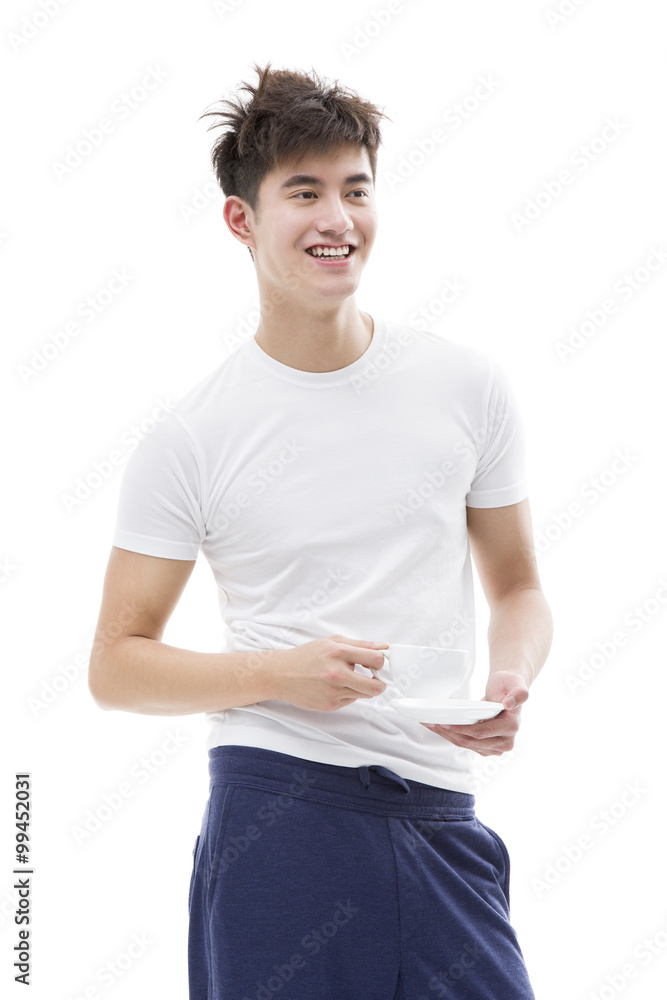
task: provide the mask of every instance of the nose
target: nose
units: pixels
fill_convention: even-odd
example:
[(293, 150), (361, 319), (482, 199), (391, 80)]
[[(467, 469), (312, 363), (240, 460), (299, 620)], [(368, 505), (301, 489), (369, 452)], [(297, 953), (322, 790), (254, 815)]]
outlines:
[(317, 228), (319, 233), (331, 232), (338, 236), (353, 228), (353, 222), (346, 204), (338, 196), (334, 195), (328, 198), (321, 198), (317, 222)]

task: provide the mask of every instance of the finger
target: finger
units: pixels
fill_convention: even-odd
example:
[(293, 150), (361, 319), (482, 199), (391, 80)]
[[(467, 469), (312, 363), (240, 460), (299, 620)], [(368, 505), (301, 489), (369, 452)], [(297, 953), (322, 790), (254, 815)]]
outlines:
[(506, 728), (490, 731), (470, 731), (473, 727), (456, 727), (453, 731), (445, 729), (442, 732), (443, 735), (458, 741), (464, 741), (467, 746), (480, 745), (492, 745), (497, 741), (502, 740), (506, 741), (515, 739), (519, 727)]
[(332, 635), (331, 638), (338, 642), (345, 643), (348, 645), (372, 648), (388, 648), (389, 644), (384, 641), (377, 642), (368, 640), (360, 640), (340, 635)]
[(342, 691), (349, 692), (355, 699), (361, 697), (370, 698), (374, 698), (383, 693), (384, 687), (375, 678), (366, 679), (358, 674), (353, 675), (359, 678), (359, 682), (355, 681), (346, 685), (341, 688)]
[[(355, 664), (361, 661), (358, 651), (352, 654), (356, 658), (355, 662), (348, 662), (342, 659), (342, 665), (345, 669), (345, 673), (339, 684), (343, 692), (348, 692), (356, 698), (361, 696), (369, 698), (376, 697), (385, 690), (386, 685), (382, 677), (373, 675), (369, 677), (354, 670)], [(375, 650), (375, 656), (382, 655)], [(368, 664), (361, 664), (368, 667)]]
[(444, 732), (440, 733), (434, 728), (434, 733), (459, 748), (473, 751), (482, 755), (502, 753), (507, 751), (513, 748), (513, 738), (495, 738), (483, 740), (476, 740), (468, 738), (464, 736), (453, 736), (449, 733)]
[(421, 723), (427, 728), (456, 742), (465, 741), (468, 745), (476, 742), (503, 739), (514, 739), (519, 727), (518, 720), (507, 718), (494, 726), (495, 719), (470, 725), (453, 725)]
[(347, 666), (353, 671), (356, 663), (369, 669), (380, 671), (384, 665), (384, 655), (381, 649), (377, 649), (373, 643), (343, 644), (341, 649), (337, 651), (336, 656), (345, 661)]
[[(479, 723), (464, 725), (454, 725), (434, 724), (435, 727), (453, 735), (458, 735), (478, 739), (487, 739), (509, 734), (507, 719), (501, 719), (501, 715), (506, 713), (501, 713), (492, 720), (487, 720)], [(496, 723), (496, 719), (501, 720)]]
[(506, 737), (508, 734), (504, 732), (480, 733), (471, 733), (467, 731), (472, 727), (450, 727), (436, 727), (431, 730), (454, 741), (464, 741), (468, 744), (495, 740)]
[(474, 735), (485, 735), (489, 734), (496, 735), (505, 732), (509, 734), (516, 731), (519, 727), (521, 708), (522, 707), (518, 706), (513, 709), (504, 709), (495, 716), (487, 720), (483, 720), (478, 723), (466, 726), (452, 726), (453, 729), (465, 730)]
[[(529, 692), (523, 688), (519, 688), (508, 691), (502, 698), (502, 704), (506, 710), (512, 710), (523, 704), (529, 696)], [(484, 699), (494, 701), (499, 699), (494, 698), (492, 699)]]

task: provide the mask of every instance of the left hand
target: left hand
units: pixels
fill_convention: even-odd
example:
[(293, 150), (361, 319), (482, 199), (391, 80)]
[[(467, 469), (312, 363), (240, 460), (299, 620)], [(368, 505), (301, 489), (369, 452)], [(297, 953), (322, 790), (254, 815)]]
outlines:
[(526, 680), (522, 674), (509, 671), (498, 671), (490, 674), (483, 701), (502, 702), (505, 708), (494, 718), (471, 725), (448, 725), (420, 723), (433, 732), (459, 747), (472, 750), (483, 756), (499, 755), (513, 748), (516, 734), (519, 729), (521, 706), (528, 698), (529, 692)]

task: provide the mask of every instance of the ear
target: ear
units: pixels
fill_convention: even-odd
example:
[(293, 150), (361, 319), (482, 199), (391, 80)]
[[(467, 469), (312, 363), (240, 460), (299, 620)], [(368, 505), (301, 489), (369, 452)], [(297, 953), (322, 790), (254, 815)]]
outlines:
[(227, 196), (223, 208), (223, 216), (228, 227), (233, 236), (240, 242), (249, 247), (255, 246), (252, 234), (252, 224), (254, 220), (254, 215), (249, 205), (238, 196)]

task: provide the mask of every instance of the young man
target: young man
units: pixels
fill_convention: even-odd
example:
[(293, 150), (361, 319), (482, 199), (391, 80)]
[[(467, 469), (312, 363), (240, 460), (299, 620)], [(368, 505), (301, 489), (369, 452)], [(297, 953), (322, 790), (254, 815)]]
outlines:
[[(277, 991), (294, 1000), (412, 1000), (435, 996), (471, 1000), (521, 1000), (534, 997), (509, 912), (509, 857), (503, 840), (475, 816), (471, 754), (498, 755), (512, 748), (530, 685), (548, 656), (552, 622), (535, 567), (520, 423), (506, 380), (496, 362), (467, 347), (360, 310), (354, 297), (376, 236), (375, 178), (381, 111), (355, 94), (303, 73), (271, 70), (270, 63), (221, 116), (228, 127), (214, 147), (212, 161), (225, 196), (224, 218), (233, 236), (253, 254), (262, 313), (256, 333), (186, 395), (126, 466), (90, 672), (90, 692), (102, 708), (166, 715), (205, 713), (211, 726), (208, 744), (210, 791), (195, 849), (189, 896), (189, 976), (191, 1000), (271, 998)], [(506, 706), (494, 719), (472, 725), (426, 727), (391, 708), (401, 691), (381, 678), (385, 651), (393, 643), (462, 647), (475, 659), (471, 548), (490, 607), (490, 672), (484, 698)], [(160, 639), (202, 549), (213, 570), (229, 635), (224, 653), (200, 653), (167, 646)], [(111, 623), (125, 622), (124, 631), (112, 644), (101, 641)], [(468, 697), (468, 680), (454, 695)], [(406, 233), (393, 237), (404, 251)]]

